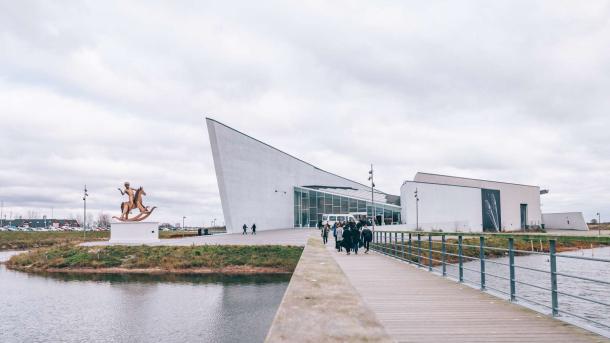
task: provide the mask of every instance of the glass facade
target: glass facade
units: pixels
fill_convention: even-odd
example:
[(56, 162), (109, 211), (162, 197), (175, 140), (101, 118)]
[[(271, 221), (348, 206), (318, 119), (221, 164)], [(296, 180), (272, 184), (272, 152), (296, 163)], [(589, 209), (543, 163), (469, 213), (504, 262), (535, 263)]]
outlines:
[[(322, 221), (322, 214), (345, 214), (353, 212), (366, 212), (368, 217), (372, 219), (373, 211), (373, 207), (370, 201), (363, 200), (310, 189), (299, 187), (294, 187), (294, 227), (316, 227), (318, 222)], [(401, 223), (401, 218), (400, 207), (394, 205), (375, 203), (376, 225), (389, 225)]]

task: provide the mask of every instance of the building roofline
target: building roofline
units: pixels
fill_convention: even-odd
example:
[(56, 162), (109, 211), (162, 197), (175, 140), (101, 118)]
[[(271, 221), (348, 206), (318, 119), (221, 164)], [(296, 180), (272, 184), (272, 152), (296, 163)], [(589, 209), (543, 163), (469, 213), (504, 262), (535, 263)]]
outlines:
[[(372, 187), (365, 185), (361, 183), (347, 178), (322, 169), (312, 164), (294, 156), (279, 149), (271, 145), (253, 137), (236, 129), (214, 119), (209, 117), (205, 117), (205, 120), (212, 121), (225, 127), (247, 137), (254, 140), (287, 156), (297, 160), (310, 166), (318, 170), (326, 173), (340, 178), (348, 181), (353, 182), (369, 189)], [(391, 194), (383, 192), (377, 189), (376, 191), (387, 195), (391, 195)]]
[(498, 181), (482, 179), (464, 177), (448, 175), (423, 172), (417, 172), (416, 175), (417, 177), (417, 174), (423, 174), (427, 175), (438, 176), (454, 178), (463, 179), (467, 180), (480, 181), (505, 184), (520, 186), (531, 187), (540, 188), (540, 186), (522, 184), (509, 182)]
[(477, 189), (484, 189), (481, 187), (471, 186), (463, 185), (459, 185), (447, 184), (431, 182), (423, 181), (413, 181), (407, 180), (403, 182), (403, 185), (407, 183), (412, 183), (427, 184), (443, 186), (456, 187), (470, 188)]
[(541, 213), (542, 215), (547, 214), (547, 215), (552, 214), (580, 214), (584, 216), (583, 212), (581, 211), (568, 211), (566, 212), (551, 212)]

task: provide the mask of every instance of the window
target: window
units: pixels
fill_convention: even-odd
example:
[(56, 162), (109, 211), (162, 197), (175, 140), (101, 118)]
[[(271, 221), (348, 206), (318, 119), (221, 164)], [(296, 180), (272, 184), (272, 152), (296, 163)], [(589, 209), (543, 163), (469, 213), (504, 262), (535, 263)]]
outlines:
[(327, 219), (328, 221), (328, 216), (327, 215), (323, 215), (322, 219), (326, 221)]
[(358, 200), (357, 202), (358, 212), (365, 212), (367, 211), (366, 202), (364, 201)]
[(330, 219), (328, 220), (332, 221), (336, 221), (337, 219), (337, 217), (335, 216), (331, 216), (329, 217)]
[(346, 220), (346, 217), (344, 216), (338, 216), (338, 218), (337, 216), (338, 220), (342, 222)]
[(325, 194), (324, 197), (324, 212), (328, 214), (333, 213), (332, 196), (329, 194)]
[(349, 201), (349, 209), (348, 207), (349, 212), (356, 212), (358, 211), (357, 200), (355, 199), (350, 198)]
[(348, 198), (344, 197), (342, 197), (340, 198), (341, 204), (341, 213), (347, 213), (348, 211)]

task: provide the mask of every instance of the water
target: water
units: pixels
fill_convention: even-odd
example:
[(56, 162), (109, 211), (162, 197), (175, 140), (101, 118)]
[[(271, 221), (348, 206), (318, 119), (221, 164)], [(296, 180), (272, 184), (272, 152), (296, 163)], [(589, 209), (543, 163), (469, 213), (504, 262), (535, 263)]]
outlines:
[[(592, 257), (592, 250), (585, 249), (579, 251), (559, 253), (557, 259), (557, 271), (561, 273), (605, 281), (610, 281), (610, 263), (564, 258), (559, 256), (566, 255)], [(559, 309), (610, 326), (610, 307), (559, 294), (558, 299)], [(558, 291), (607, 303), (610, 290), (610, 285), (603, 284), (566, 277), (558, 275)], [(493, 277), (491, 274), (509, 278), (509, 267), (492, 263), (488, 260), (485, 265), (486, 275), (486, 285), (489, 291), (507, 299), (509, 298), (510, 287), (508, 280)], [(519, 302), (525, 303), (525, 300), (530, 300), (529, 304), (545, 313), (550, 313), (550, 308), (534, 304), (531, 301), (551, 307), (551, 292), (533, 287), (517, 283), (516, 292)], [(524, 282), (548, 289), (551, 288), (550, 274), (515, 268), (516, 280)], [(550, 271), (549, 257), (544, 255), (515, 256), (515, 265)], [(610, 337), (610, 329), (560, 312), (560, 318)], [(464, 277), (469, 283), (480, 284), (480, 261), (464, 263), (465, 268), (472, 269), (477, 271), (464, 270)], [(593, 249), (593, 257), (610, 260), (610, 247)], [(457, 277), (459, 271), (455, 265), (448, 265), (447, 272), (453, 277)], [(508, 257), (490, 260), (508, 265)]]
[[(217, 276), (186, 275), (178, 276), (123, 275), (62, 275), (40, 276), (7, 270), (3, 264), (0, 268), (0, 342), (237, 342), (263, 342), (290, 279), (290, 275), (254, 276)], [(10, 253), (0, 251), (0, 260), (6, 260)]]

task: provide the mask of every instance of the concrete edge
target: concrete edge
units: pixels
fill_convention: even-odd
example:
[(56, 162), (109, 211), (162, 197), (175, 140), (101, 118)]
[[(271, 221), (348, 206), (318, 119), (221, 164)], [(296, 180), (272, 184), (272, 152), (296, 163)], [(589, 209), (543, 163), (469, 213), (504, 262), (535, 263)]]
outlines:
[(351, 284), (342, 270), (326, 249), (318, 235), (313, 234), (309, 239), (276, 314), (265, 341), (270, 342), (370, 342), (393, 342), (383, 326), (372, 311), (364, 302), (361, 296)]

